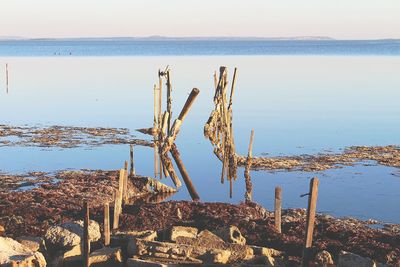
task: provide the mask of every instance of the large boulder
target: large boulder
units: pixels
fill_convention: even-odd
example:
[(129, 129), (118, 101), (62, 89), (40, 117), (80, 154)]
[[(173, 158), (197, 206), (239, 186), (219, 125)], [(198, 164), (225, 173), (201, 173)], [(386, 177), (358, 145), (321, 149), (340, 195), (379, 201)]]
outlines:
[(31, 250), (27, 247), (16, 241), (10, 238), (0, 237), (0, 266), (5, 265), (9, 265), (16, 264), (21, 267), (28, 267), (32, 266), (39, 267), (46, 267), (46, 262), (44, 256), (39, 252), (35, 252)]
[[(65, 249), (66, 248), (71, 248), (81, 243), (81, 239), (83, 238), (83, 221), (79, 220), (81, 221), (67, 222), (63, 223), (59, 225), (50, 227), (47, 231), (45, 235), (46, 245), (52, 247)], [(101, 237), (100, 227), (98, 223), (90, 219), (89, 228), (88, 226), (89, 234), (89, 240), (92, 242), (99, 240)]]

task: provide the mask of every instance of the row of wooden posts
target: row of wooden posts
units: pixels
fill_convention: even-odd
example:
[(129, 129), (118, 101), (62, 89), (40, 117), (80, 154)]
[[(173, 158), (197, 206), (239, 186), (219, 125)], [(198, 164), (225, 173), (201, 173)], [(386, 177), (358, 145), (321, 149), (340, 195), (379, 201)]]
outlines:
[[(154, 136), (155, 146), (155, 176), (170, 176), (176, 186), (179, 187), (180, 183), (179, 179), (176, 175), (171, 161), (167, 155), (170, 152), (178, 168), (190, 194), (193, 200), (199, 200), (199, 196), (193, 185), (174, 142), (178, 134), (181, 125), (199, 91), (197, 88), (193, 89), (186, 102), (180, 114), (171, 127), (170, 122), (172, 111), (171, 109), (172, 101), (171, 93), (172, 89), (169, 70), (168, 66), (164, 72), (159, 72), (159, 87), (154, 89), (154, 123), (153, 128), (148, 129), (146, 133), (150, 133)], [(128, 175), (128, 162), (125, 161), (124, 169), (120, 170), (119, 175), (118, 188), (115, 193), (113, 221), (113, 231), (119, 228), (119, 219), (122, 212), (122, 204), (127, 202), (128, 198), (128, 177), (135, 177), (134, 160), (134, 148), (132, 144), (130, 147), (130, 171)], [(312, 178), (310, 182), (310, 189), (308, 194), (308, 205), (306, 223), (305, 239), (303, 251), (302, 266), (308, 266), (310, 248), (312, 247), (313, 235), (316, 211), (316, 205), (318, 193), (318, 178)], [(223, 139), (225, 146), (231, 146), (231, 152), (235, 153), (234, 149), (232, 121), (232, 99), (235, 77), (236, 79), (236, 69), (235, 69), (233, 82), (229, 104), (224, 108), (219, 106), (219, 111), (223, 113), (225, 118), (230, 117), (223, 121), (221, 125), (227, 126), (228, 130), (224, 135), (229, 139)], [(254, 129), (251, 132), (247, 158), (244, 174), (246, 185), (246, 190), (245, 197), (246, 201), (252, 201), (252, 185), (250, 176), (250, 172), (252, 161), (252, 148), (254, 140)], [(90, 243), (88, 230), (89, 224), (89, 205), (86, 201), (83, 206), (84, 222), (83, 249), (83, 259), (85, 267), (89, 266)], [(282, 190), (279, 186), (275, 188), (274, 217), (275, 228), (278, 233), (282, 233), (281, 223), (282, 195)], [(226, 157), (223, 152), (218, 156), (222, 156), (223, 167), (221, 181), (226, 173), (230, 184), (230, 196), (232, 196), (232, 178), (235, 178), (236, 173), (232, 172), (229, 167), (236, 167), (234, 162), (230, 162), (229, 158), (230, 152)], [(103, 234), (105, 247), (110, 245), (110, 210), (109, 203), (104, 203), (104, 209)], [(215, 86), (221, 90), (221, 95), (216, 97), (222, 97), (222, 103), (226, 103), (222, 93), (226, 91), (226, 68), (220, 68), (221, 73), (219, 81), (215, 76)], [(161, 110), (162, 77), (166, 77), (167, 81), (167, 109), (162, 115)], [(157, 89), (159, 92), (158, 96), (156, 93)]]

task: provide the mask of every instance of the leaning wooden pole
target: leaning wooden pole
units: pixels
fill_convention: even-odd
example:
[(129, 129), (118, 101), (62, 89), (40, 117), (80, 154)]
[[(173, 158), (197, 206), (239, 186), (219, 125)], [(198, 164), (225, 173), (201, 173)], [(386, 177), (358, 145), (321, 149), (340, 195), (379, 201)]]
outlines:
[(171, 147), (175, 140), (179, 132), (181, 125), (183, 122), (189, 111), (200, 91), (199, 89), (195, 88), (193, 88), (186, 101), (178, 117), (174, 122), (171, 128), (171, 131), (166, 140), (162, 149), (163, 153), (167, 153), (171, 148)]
[(192, 199), (192, 200), (196, 201), (200, 200), (199, 194), (198, 194), (186, 169), (180, 157), (179, 151), (178, 150), (175, 144), (173, 144), (171, 149), (170, 151), (175, 162), (180, 172), (186, 186)]
[(85, 201), (84, 204), (83, 211), (84, 219), (84, 223), (83, 242), (83, 266), (85, 267), (89, 267), (90, 265), (89, 258), (90, 250), (89, 231), (89, 206), (87, 201)]
[(276, 187), (275, 190), (275, 197), (274, 210), (275, 228), (278, 233), (281, 233), (281, 207), (282, 191), (280, 187)]
[(315, 222), (316, 208), (318, 193), (318, 186), (319, 182), (318, 178), (312, 178), (310, 182), (310, 187), (307, 213), (306, 224), (305, 245), (304, 243), (302, 262), (302, 267), (308, 267), (309, 265), (310, 255), (310, 250), (312, 246), (314, 226)]

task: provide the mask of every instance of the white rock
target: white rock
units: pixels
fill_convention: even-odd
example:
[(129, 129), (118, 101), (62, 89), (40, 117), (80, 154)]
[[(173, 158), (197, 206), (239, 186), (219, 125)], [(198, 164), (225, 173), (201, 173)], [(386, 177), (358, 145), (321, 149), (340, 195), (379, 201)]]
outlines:
[[(66, 222), (56, 226), (50, 227), (47, 231), (45, 235), (46, 244), (56, 247), (67, 248), (75, 246), (81, 243), (81, 239), (83, 236), (83, 221), (79, 220), (81, 221)], [(100, 227), (98, 223), (90, 219), (89, 228), (89, 239), (91, 242), (99, 240), (101, 238)]]
[(388, 267), (388, 265), (383, 264), (379, 263), (375, 263), (374, 261), (369, 258), (365, 258), (359, 255), (352, 253), (344, 251), (341, 251), (339, 254), (338, 265), (336, 266), (341, 267), (356, 267), (354, 266), (361, 267)]
[(7, 264), (11, 265), (13, 262), (18, 264), (18, 266), (25, 266), (46, 267), (46, 262), (44, 256), (39, 252), (35, 252), (31, 250), (27, 247), (14, 240), (10, 238), (0, 237), (0, 265)]

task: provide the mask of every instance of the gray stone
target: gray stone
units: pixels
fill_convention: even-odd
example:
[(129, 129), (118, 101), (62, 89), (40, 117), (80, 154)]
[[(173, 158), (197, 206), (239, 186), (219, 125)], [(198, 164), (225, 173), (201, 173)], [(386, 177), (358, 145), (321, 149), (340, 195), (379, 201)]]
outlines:
[(44, 239), (41, 237), (26, 236), (22, 236), (15, 239), (17, 240), (17, 241), (27, 247), (31, 250), (35, 252), (38, 251), (43, 251), (45, 250), (45, 246)]
[[(59, 225), (50, 227), (47, 231), (45, 235), (46, 245), (59, 248), (67, 248), (75, 246), (81, 243), (81, 239), (83, 236), (83, 221), (76, 221), (72, 222), (66, 222)], [(90, 219), (89, 228), (89, 240), (92, 242), (99, 240), (101, 238), (100, 227), (98, 223)]]
[(341, 267), (355, 267), (353, 266), (362, 267), (389, 267), (388, 265), (380, 263), (376, 263), (372, 260), (369, 258), (365, 258), (359, 255), (352, 253), (344, 251), (341, 251), (339, 254), (338, 265), (336, 266)]

